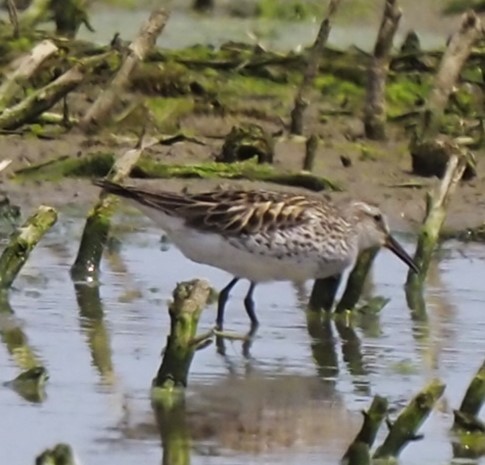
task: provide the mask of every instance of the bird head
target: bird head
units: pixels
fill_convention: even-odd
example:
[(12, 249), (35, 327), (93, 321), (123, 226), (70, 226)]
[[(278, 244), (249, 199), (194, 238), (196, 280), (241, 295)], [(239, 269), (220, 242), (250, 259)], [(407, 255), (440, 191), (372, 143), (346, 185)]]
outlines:
[(418, 273), (419, 269), (414, 261), (395, 238), (391, 234), (386, 218), (379, 208), (364, 202), (353, 202), (351, 206), (351, 212), (352, 220), (357, 233), (359, 251), (374, 247), (385, 247), (390, 250), (405, 263), (415, 272)]

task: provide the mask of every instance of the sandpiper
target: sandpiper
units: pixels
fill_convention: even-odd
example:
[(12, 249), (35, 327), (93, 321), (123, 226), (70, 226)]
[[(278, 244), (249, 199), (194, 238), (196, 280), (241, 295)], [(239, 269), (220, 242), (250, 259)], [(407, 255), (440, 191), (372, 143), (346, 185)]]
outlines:
[(199, 193), (176, 193), (146, 188), (120, 185), (106, 180), (95, 180), (94, 184), (102, 188), (107, 192), (131, 200), (162, 229), (185, 256), (193, 261), (213, 266), (232, 274), (233, 278), (219, 294), (216, 324), (218, 329), (222, 330), (225, 306), (231, 290), (241, 278), (249, 280), (250, 285), (244, 301), (245, 308), (254, 330), (258, 325), (253, 298), (256, 283), (272, 281), (288, 281), (301, 282), (311, 279), (323, 278), (339, 274), (354, 263), (360, 251), (373, 247), (386, 247), (392, 251), (414, 271), (419, 271), (413, 260), (391, 234), (385, 217), (377, 207), (361, 201), (350, 201), (338, 206), (327, 199), (295, 194), (257, 190), (230, 190)]

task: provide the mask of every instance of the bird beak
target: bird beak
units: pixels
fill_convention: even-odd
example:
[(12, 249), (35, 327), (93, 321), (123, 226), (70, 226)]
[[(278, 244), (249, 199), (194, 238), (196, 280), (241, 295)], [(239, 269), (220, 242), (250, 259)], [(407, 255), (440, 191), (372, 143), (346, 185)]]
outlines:
[(419, 269), (414, 261), (408, 254), (400, 244), (390, 235), (388, 235), (385, 242), (384, 246), (390, 250), (405, 263), (416, 273), (419, 273)]

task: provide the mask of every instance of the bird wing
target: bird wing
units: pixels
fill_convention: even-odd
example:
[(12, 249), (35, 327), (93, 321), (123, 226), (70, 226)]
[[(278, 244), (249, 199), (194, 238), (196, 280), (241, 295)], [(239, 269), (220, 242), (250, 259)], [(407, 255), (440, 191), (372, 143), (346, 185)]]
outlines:
[(175, 193), (131, 186), (124, 186), (104, 180), (96, 180), (95, 184), (110, 193), (134, 200), (146, 206), (162, 211), (168, 215), (184, 218), (188, 224), (200, 230), (215, 232), (227, 235), (253, 234), (257, 232), (267, 232), (277, 230), (283, 230), (308, 223), (311, 219), (310, 209), (321, 208), (321, 203), (305, 196), (258, 190), (245, 191), (241, 190), (214, 191), (199, 193)]

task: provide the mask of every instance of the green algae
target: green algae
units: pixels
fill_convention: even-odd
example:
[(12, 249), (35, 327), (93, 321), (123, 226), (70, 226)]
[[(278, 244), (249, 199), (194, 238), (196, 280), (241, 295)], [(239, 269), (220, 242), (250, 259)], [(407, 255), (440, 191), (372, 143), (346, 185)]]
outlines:
[[(161, 163), (143, 155), (130, 173), (133, 177), (151, 178), (214, 179), (218, 178), (229, 179), (246, 179), (256, 181), (264, 181), (282, 185), (302, 187), (315, 191), (330, 190), (336, 191), (341, 190), (341, 186), (329, 179), (303, 172), (282, 172), (267, 164), (259, 164), (252, 160), (236, 163), (209, 162), (196, 164), (186, 164), (182, 165)], [(103, 177), (107, 175), (114, 161), (113, 153), (98, 152), (78, 158), (66, 156), (17, 171), (14, 179), (20, 182), (30, 180), (54, 181), (67, 177)]]

